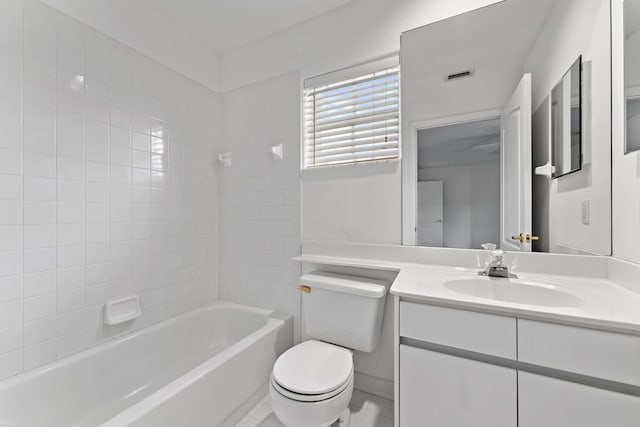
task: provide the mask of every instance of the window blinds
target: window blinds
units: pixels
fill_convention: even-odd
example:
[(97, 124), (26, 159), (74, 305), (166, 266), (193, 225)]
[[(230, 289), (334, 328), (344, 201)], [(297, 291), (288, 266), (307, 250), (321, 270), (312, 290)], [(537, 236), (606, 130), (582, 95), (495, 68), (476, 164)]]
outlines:
[(306, 82), (304, 93), (304, 129), (303, 168), (310, 168), (323, 166), (392, 159), (399, 157), (399, 66), (396, 58), (392, 61), (386, 60), (383, 68), (378, 68), (374, 71), (357, 68), (361, 71), (356, 77), (344, 78), (344, 70), (333, 76), (336, 80), (340, 74), (339, 81), (331, 81), (331, 75), (325, 76)]

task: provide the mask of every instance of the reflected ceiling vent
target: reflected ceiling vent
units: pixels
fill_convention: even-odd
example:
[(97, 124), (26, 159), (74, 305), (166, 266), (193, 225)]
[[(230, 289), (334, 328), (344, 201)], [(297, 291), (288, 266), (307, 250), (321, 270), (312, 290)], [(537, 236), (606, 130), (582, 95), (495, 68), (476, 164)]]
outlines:
[(467, 70), (451, 74), (445, 76), (445, 81), (451, 81), (463, 79), (473, 77), (474, 73), (473, 69), (469, 70)]

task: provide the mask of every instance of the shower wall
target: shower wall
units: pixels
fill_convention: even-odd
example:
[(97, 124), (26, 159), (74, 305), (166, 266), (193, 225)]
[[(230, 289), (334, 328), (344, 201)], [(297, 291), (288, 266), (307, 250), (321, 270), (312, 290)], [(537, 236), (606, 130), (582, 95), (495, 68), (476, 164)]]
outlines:
[[(0, 379), (31, 369), (99, 343), (110, 336), (148, 325), (217, 299), (218, 261), (218, 186), (212, 160), (219, 134), (220, 104), (218, 94), (35, 0), (0, 0)], [(102, 306), (107, 300), (138, 293), (143, 307), (143, 316), (127, 326), (103, 327)]]
[[(221, 299), (279, 311), (294, 316), (295, 337), (299, 336), (300, 294), (295, 288), (300, 272), (300, 264), (291, 259), (300, 252), (300, 133), (300, 75), (295, 71), (277, 77), (224, 93), (222, 97), (222, 150), (232, 152), (232, 167), (219, 169), (220, 191), (220, 295)], [(270, 152), (271, 146), (283, 144), (283, 160), (275, 159)]]

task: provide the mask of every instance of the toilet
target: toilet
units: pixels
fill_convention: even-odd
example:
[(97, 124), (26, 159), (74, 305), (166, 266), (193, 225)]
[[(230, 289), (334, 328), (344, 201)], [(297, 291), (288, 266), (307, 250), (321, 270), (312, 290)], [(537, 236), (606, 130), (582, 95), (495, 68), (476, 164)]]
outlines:
[(348, 427), (350, 420), (349, 404), (354, 388), (353, 350), (370, 352), (375, 349), (380, 333), (389, 283), (384, 281), (324, 272), (315, 272), (302, 275), (298, 289), (302, 291), (304, 325), (308, 339), (284, 352), (275, 362), (270, 379), (269, 390), (273, 412), (286, 427), (312, 427), (329, 426), (336, 422), (341, 427)]

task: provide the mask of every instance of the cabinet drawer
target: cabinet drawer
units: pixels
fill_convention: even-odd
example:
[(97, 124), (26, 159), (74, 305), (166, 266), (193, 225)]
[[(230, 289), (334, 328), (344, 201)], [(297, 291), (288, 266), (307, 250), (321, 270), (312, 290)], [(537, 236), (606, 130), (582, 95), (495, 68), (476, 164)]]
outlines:
[(516, 319), (512, 318), (448, 308), (416, 303), (400, 301), (400, 336), (418, 340), (510, 359), (516, 359)]
[(633, 385), (640, 386), (640, 337), (548, 323), (524, 320), (518, 320), (518, 360), (547, 367)]
[(586, 427), (638, 427), (640, 423), (640, 398), (611, 391), (599, 389), (527, 373), (518, 372), (518, 387), (519, 427), (567, 427), (571, 426)]

